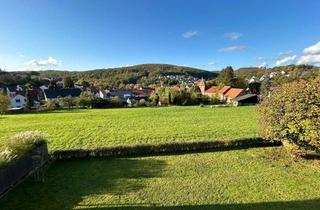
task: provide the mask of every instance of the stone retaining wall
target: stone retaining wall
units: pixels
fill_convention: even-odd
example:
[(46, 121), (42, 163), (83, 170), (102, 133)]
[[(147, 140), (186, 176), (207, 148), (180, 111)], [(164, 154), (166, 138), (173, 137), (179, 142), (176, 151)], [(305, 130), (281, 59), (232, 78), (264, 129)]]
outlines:
[(7, 192), (9, 190), (17, 184), (21, 182), (25, 177), (31, 174), (39, 168), (47, 161), (48, 157), (48, 153), (47, 144), (43, 144), (39, 146), (23, 155), (22, 157), (6, 166), (2, 168), (0, 168), (0, 196)]

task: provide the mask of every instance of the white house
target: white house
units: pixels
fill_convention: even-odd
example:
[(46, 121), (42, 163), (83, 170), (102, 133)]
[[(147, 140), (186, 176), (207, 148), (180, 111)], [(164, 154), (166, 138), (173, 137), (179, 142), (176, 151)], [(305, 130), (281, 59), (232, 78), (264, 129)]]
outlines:
[(43, 92), (45, 90), (49, 88), (45, 85), (43, 85), (39, 87)]
[(25, 106), (26, 102), (26, 98), (23, 96), (19, 94), (16, 95), (10, 98), (11, 108), (20, 108)]
[(104, 89), (100, 90), (99, 91), (99, 97), (104, 99), (107, 98), (107, 95), (110, 91), (108, 89), (102, 90)]
[(268, 76), (264, 75), (262, 76), (261, 76), (259, 80), (260, 82), (264, 81), (269, 80)]
[(252, 76), (251, 79), (250, 78), (248, 82), (249, 84), (252, 83), (257, 82), (257, 78), (254, 76)]

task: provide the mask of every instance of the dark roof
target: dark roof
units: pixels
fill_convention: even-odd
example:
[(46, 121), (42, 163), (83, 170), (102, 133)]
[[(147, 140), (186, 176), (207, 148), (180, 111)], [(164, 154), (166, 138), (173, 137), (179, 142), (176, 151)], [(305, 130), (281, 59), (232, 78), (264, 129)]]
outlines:
[(154, 92), (156, 90), (149, 88), (147, 89), (134, 89), (133, 92), (135, 95), (146, 96), (147, 96)]
[(2, 90), (6, 92), (7, 90), (6, 89), (6, 85), (0, 83), (0, 90)]
[(15, 85), (9, 85), (11, 86), (7, 86), (8, 90), (11, 92), (15, 92), (17, 90), (17, 86)]
[(52, 90), (48, 89), (44, 90), (44, 91), (46, 98), (51, 99), (57, 98), (58, 96), (63, 97), (71, 96), (74, 97), (79, 97), (81, 93), (81, 89), (77, 88), (71, 88), (65, 89), (61, 88), (63, 89), (56, 89)]
[(243, 95), (236, 98), (235, 101), (241, 101), (249, 98), (256, 97), (258, 96), (255, 94), (245, 94), (247, 95)]
[(109, 91), (111, 92), (107, 93), (107, 96), (112, 97), (119, 96), (117, 97), (124, 98), (124, 95), (128, 95), (132, 96), (133, 94), (133, 92), (129, 90), (119, 90), (115, 91)]

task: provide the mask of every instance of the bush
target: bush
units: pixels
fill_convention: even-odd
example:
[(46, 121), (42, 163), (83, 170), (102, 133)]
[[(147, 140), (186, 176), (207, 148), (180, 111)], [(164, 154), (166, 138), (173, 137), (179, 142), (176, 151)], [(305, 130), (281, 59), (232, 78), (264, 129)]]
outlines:
[(0, 94), (0, 115), (5, 113), (10, 106), (10, 101), (9, 97), (3, 94), (2, 93), (1, 91)]
[(123, 105), (121, 98), (118, 96), (113, 97), (111, 99), (111, 103), (113, 107), (122, 107)]
[(146, 100), (144, 99), (140, 99), (138, 103), (138, 106), (141, 107), (147, 106), (146, 105)]
[(93, 108), (105, 108), (112, 107), (112, 105), (109, 99), (98, 98), (94, 98), (91, 102), (92, 109)]
[(21, 133), (20, 133), (1, 143), (0, 148), (0, 167), (9, 163), (19, 158), (25, 154), (27, 152), (39, 145), (46, 143), (46, 138), (43, 134), (38, 131), (29, 131)]
[(81, 107), (90, 107), (93, 99), (93, 95), (91, 93), (87, 92), (82, 92), (78, 98), (76, 100), (78, 106)]
[(44, 104), (44, 107), (48, 110), (54, 110), (56, 108), (56, 104), (53, 102), (55, 101), (49, 100)]
[(262, 127), (261, 131), (262, 137), (263, 137), (269, 140), (282, 141), (287, 141), (305, 149), (311, 149), (320, 152), (320, 78), (308, 81), (302, 80), (285, 84), (273, 91), (270, 98), (266, 98), (258, 108), (260, 123)]

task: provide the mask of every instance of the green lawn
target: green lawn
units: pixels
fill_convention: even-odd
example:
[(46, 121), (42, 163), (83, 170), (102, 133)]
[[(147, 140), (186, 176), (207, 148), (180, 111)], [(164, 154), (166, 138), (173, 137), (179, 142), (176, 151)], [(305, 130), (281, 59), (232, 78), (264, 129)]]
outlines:
[(161, 143), (183, 141), (208, 140), (226, 140), (242, 138), (258, 137), (258, 126), (254, 107), (209, 108), (191, 107), (165, 107), (163, 108), (143, 108), (121, 109), (104, 109), (60, 111), (47, 113), (8, 115), (0, 116), (0, 140), (5, 139), (21, 131), (36, 130), (42, 131), (48, 135), (50, 150), (82, 148), (93, 148), (120, 145), (130, 145), (152, 143)]
[(320, 166), (319, 161), (296, 160), (286, 153), (283, 148), (257, 148), (253, 149), (183, 155), (134, 158), (126, 158), (106, 160), (84, 160), (55, 162), (47, 173), (46, 180), (43, 184), (29, 179), (17, 187), (0, 201), (0, 206), (2, 210), (19, 209), (27, 210), (32, 209), (50, 210), (89, 209), (99, 210), (120, 209), (134, 210), (149, 209), (245, 209), (286, 209), (295, 210), (299, 209), (312, 210), (320, 209)]

